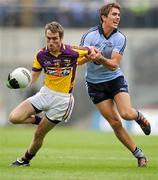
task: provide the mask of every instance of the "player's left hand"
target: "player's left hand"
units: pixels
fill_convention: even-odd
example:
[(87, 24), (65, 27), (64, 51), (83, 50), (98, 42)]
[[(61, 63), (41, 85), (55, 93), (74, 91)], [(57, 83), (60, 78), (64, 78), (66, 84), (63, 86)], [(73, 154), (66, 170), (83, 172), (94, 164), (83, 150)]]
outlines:
[(90, 60), (95, 59), (96, 55), (96, 50), (97, 50), (94, 46), (90, 46), (88, 47), (91, 51), (91, 53), (85, 56), (86, 58)]
[(20, 87), (17, 80), (15, 78), (11, 79), (10, 77), (10, 73), (8, 76), (8, 79), (6, 83), (7, 87), (11, 89), (16, 89), (20, 88)]
[[(93, 47), (93, 53), (91, 53), (91, 54), (86, 56), (86, 57), (90, 59), (94, 62), (98, 64), (100, 64), (99, 61), (102, 56), (101, 51), (100, 52), (97, 48)], [(87, 56), (88, 56), (89, 57), (87, 57)]]

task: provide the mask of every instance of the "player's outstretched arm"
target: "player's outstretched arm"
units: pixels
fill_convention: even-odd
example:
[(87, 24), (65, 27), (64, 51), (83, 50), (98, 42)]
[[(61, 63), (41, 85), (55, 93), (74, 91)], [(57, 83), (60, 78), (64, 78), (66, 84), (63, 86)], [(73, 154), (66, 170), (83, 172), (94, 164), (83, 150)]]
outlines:
[(83, 57), (81, 58), (80, 59), (77, 63), (77, 65), (82, 65), (88, 62), (90, 60), (85, 57)]
[(38, 79), (40, 74), (41, 74), (41, 71), (36, 72), (34, 71), (31, 72), (32, 76), (32, 80), (31, 84), (34, 84), (37, 80)]

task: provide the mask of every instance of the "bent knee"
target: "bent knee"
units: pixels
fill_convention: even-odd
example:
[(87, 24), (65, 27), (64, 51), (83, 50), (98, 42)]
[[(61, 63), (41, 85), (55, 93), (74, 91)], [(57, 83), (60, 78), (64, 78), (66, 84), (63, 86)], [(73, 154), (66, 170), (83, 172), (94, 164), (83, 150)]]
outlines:
[(118, 129), (122, 128), (122, 124), (120, 120), (118, 119), (119, 120), (115, 119), (116, 120), (112, 119), (107, 119), (110, 125), (114, 130), (118, 130)]
[(10, 113), (9, 117), (9, 121), (14, 124), (19, 124), (20, 123), (18, 119), (15, 114), (11, 113)]
[(120, 112), (120, 116), (125, 120), (129, 120), (133, 119), (133, 111), (129, 110), (127, 111)]
[(119, 121), (114, 122), (116, 123), (112, 123), (110, 124), (111, 126), (114, 130), (118, 130), (123, 127), (121, 122)]

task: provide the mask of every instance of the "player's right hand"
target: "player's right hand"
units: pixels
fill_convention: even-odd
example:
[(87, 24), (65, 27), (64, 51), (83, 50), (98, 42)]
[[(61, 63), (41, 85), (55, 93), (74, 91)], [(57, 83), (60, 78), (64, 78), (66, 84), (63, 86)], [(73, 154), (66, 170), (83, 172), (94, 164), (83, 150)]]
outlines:
[(8, 78), (8, 79), (6, 83), (7, 87), (11, 89), (16, 89), (20, 88), (20, 87), (17, 80), (14, 78), (12, 80), (9, 73)]

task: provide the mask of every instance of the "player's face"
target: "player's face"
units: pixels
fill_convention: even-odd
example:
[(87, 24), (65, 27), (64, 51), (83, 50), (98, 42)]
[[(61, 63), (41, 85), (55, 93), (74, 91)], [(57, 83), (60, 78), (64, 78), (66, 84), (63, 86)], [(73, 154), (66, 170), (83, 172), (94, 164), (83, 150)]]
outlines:
[(56, 53), (60, 51), (62, 43), (62, 38), (60, 38), (58, 31), (57, 33), (53, 33), (49, 30), (47, 30), (46, 33), (46, 37), (47, 47), (49, 51), (54, 52)]
[(103, 21), (103, 22), (106, 26), (107, 27), (114, 29), (116, 29), (118, 27), (120, 20), (120, 13), (119, 9), (116, 8), (112, 8), (109, 13), (107, 17), (105, 16), (102, 17)]

